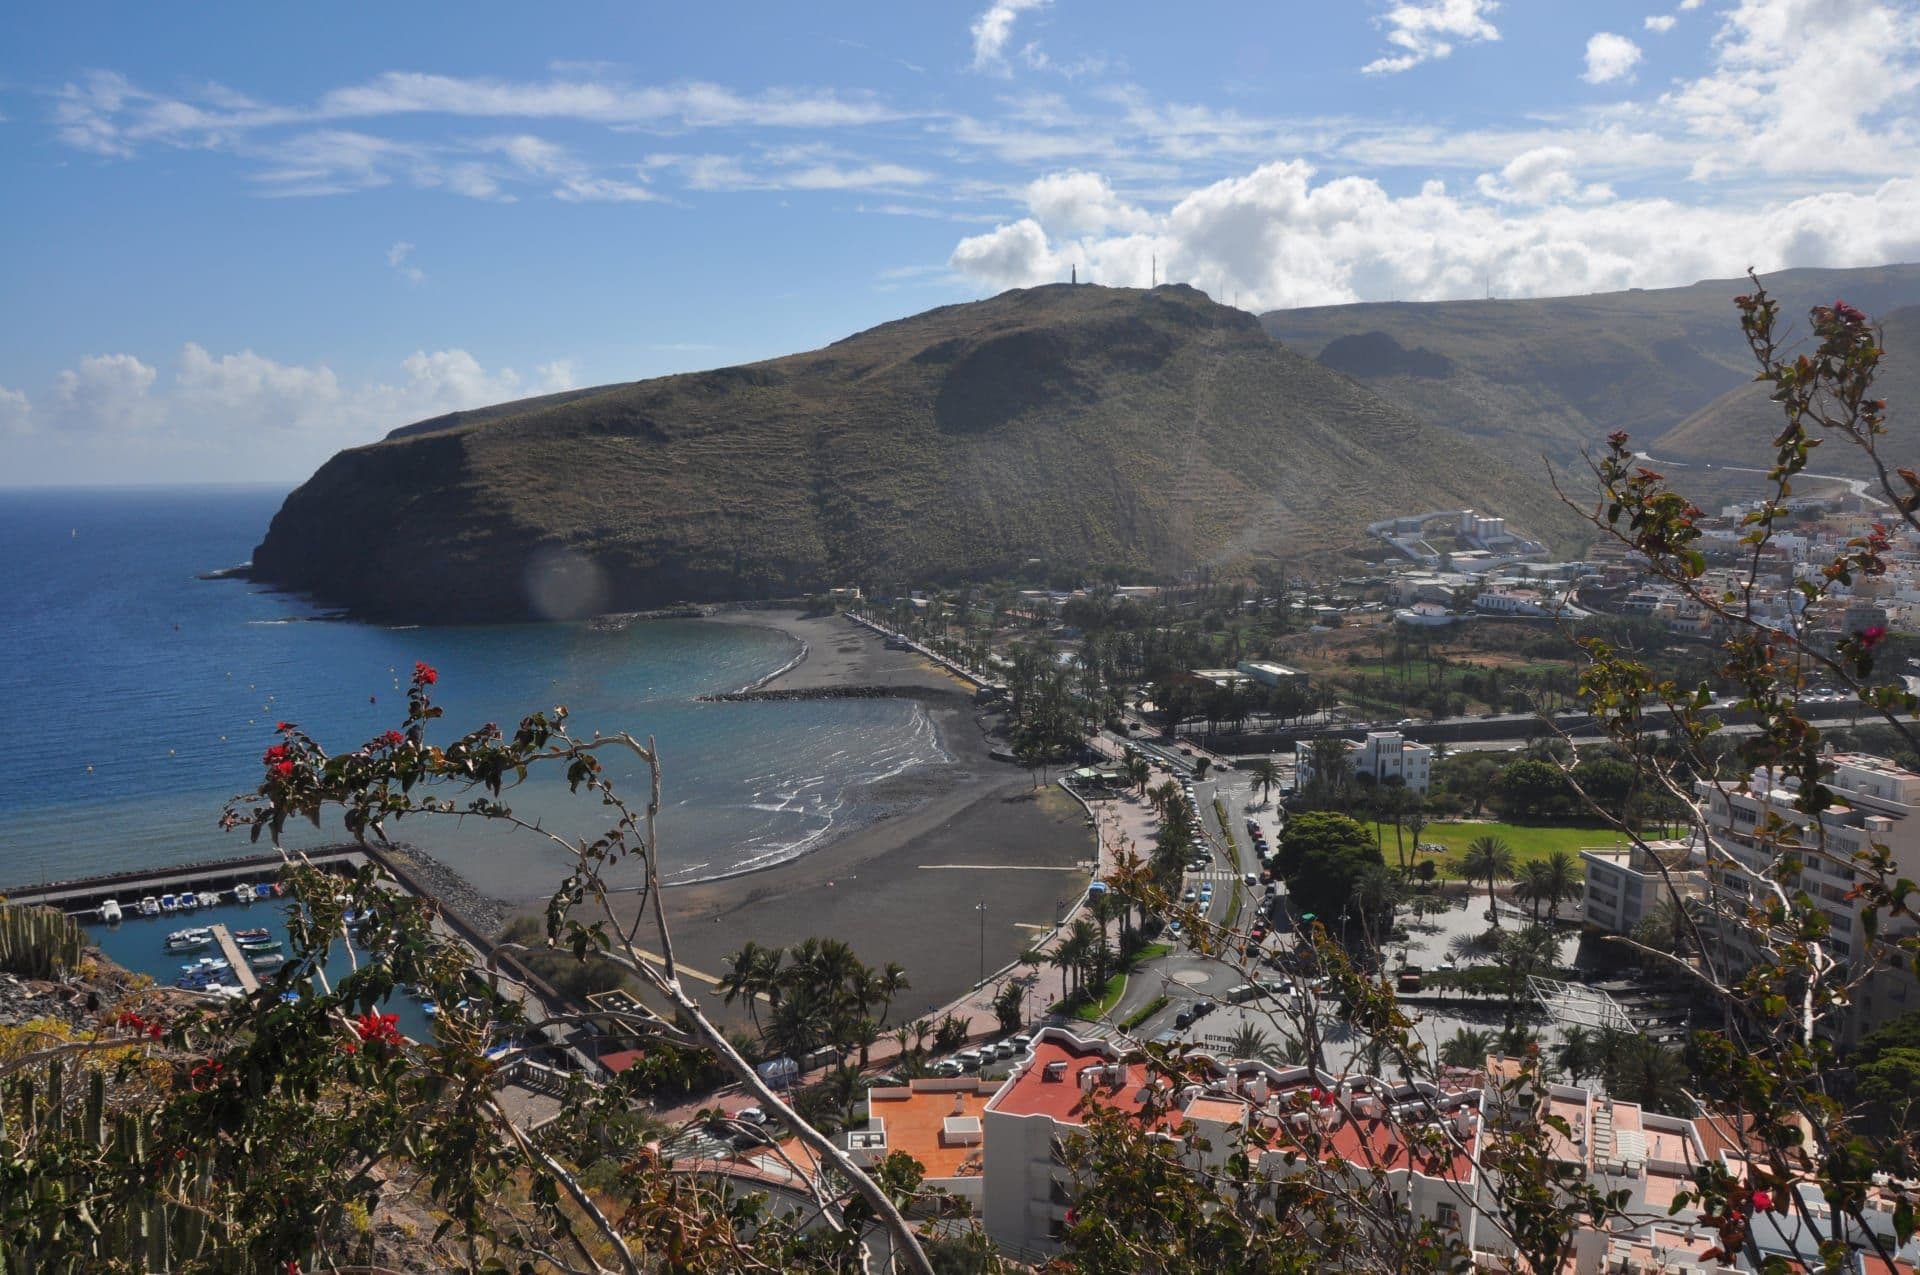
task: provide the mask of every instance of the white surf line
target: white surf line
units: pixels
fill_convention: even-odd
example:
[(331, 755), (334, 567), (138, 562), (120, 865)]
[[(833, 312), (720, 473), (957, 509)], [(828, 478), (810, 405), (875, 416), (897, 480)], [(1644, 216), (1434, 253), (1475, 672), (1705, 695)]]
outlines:
[(1030, 923), (1013, 923), (1013, 927), (1043, 932), (1052, 930), (1054, 926), (1048, 924)]
[(1081, 873), (1086, 871), (1085, 867), (1080, 865), (1061, 867), (1045, 865), (1003, 864), (978, 864), (949, 863), (945, 864), (923, 864), (917, 866), (922, 870), (995, 870), (1044, 871)]

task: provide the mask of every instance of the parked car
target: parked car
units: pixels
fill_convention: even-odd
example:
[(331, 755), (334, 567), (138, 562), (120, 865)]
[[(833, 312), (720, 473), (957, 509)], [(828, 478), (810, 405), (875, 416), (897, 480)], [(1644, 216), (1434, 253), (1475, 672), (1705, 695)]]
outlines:
[(1194, 1005), (1194, 1015), (1196, 1019), (1211, 1013), (1217, 1008), (1216, 1003), (1210, 1000), (1202, 1000)]
[(932, 1066), (931, 1071), (936, 1077), (950, 1078), (962, 1075), (965, 1070), (960, 1063), (952, 1059), (944, 1059)]
[(1244, 875), (1244, 884), (1249, 887), (1253, 887), (1259, 885), (1259, 878), (1257, 873), (1249, 872)]
[(767, 1121), (767, 1117), (759, 1106), (749, 1106), (736, 1113), (735, 1118), (743, 1122), (756, 1125), (764, 1125)]
[(981, 1051), (974, 1049), (967, 1049), (954, 1055), (954, 1061), (958, 1062), (964, 1070), (969, 1071), (977, 1069), (984, 1060)]

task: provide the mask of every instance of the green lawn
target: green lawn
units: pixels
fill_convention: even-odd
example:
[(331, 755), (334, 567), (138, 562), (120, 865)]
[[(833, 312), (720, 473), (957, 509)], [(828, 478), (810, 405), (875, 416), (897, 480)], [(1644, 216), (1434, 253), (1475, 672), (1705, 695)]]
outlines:
[[(1545, 858), (1557, 849), (1575, 855), (1583, 848), (1615, 845), (1618, 839), (1614, 830), (1599, 826), (1529, 826), (1487, 821), (1429, 823), (1422, 829), (1421, 843), (1445, 845), (1448, 849), (1445, 855), (1421, 855), (1437, 861), (1441, 877), (1451, 879), (1460, 879), (1455, 864), (1471, 842), (1483, 836), (1498, 837), (1513, 849), (1516, 869), (1521, 869), (1529, 861)], [(1396, 860), (1392, 827), (1388, 824), (1384, 829), (1384, 852), (1390, 864)], [(1410, 848), (1412, 838), (1404, 834)]]

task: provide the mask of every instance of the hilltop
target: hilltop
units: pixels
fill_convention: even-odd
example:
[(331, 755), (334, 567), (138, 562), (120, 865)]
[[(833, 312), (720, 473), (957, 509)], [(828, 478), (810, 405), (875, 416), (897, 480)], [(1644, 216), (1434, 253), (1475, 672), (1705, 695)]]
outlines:
[[(1754, 370), (1731, 299), (1752, 289), (1747, 279), (1702, 281), (1685, 287), (1544, 299), (1358, 304), (1269, 312), (1261, 320), (1269, 334), (1427, 419), (1486, 441), (1517, 464), (1543, 455), (1558, 464), (1578, 463), (1579, 451), (1621, 428), (1642, 442), (1657, 438), (1751, 379)], [(1796, 330), (1804, 331), (1806, 309), (1841, 297), (1874, 316), (1920, 302), (1920, 264), (1854, 269), (1795, 269), (1762, 276)]]
[[(1779, 407), (1770, 401), (1765, 386), (1753, 382), (1727, 392), (1647, 445), (1650, 454), (1663, 460), (1765, 468), (1773, 462), (1771, 441), (1785, 422)], [(1917, 451), (1914, 432), (1920, 419), (1920, 306), (1892, 311), (1881, 321), (1881, 347), (1885, 353), (1875, 385), (1875, 395), (1888, 401), (1886, 455), (1890, 469), (1912, 463)], [(1821, 444), (1808, 468), (1813, 472), (1865, 478), (1873, 475), (1871, 462), (1861, 450), (1840, 439)]]
[[(533, 400), (423, 422), (334, 457), (286, 501), (254, 556), (255, 577), (369, 616), (443, 623), (805, 593), (848, 580), (899, 584), (1011, 573), (1033, 558), (1070, 570), (1112, 566), (1155, 577), (1362, 545), (1365, 523), (1392, 513), (1471, 506), (1507, 516), (1525, 531), (1566, 546), (1578, 527), (1535, 472), (1524, 473), (1267, 337), (1256, 319), (1179, 285), (1149, 291), (1054, 285), (948, 307), (882, 325), (807, 354)], [(528, 579), (542, 581), (542, 600), (529, 599)]]

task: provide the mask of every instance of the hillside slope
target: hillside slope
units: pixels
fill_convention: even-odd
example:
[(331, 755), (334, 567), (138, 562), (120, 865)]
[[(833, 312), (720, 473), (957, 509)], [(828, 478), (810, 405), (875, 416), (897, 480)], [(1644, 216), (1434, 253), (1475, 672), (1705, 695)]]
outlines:
[(1257, 320), (1180, 286), (1144, 291), (1055, 285), (937, 310), (877, 327), (814, 352), (483, 412), (338, 454), (287, 499), (253, 558), (256, 577), (374, 617), (447, 622), (801, 593), (847, 581), (898, 584), (1007, 572), (1036, 557), (1055, 567), (1117, 566), (1158, 575), (1276, 555), (1295, 557), (1364, 542), (1364, 524), (1392, 513), (1470, 506), (1508, 516), (1522, 529), (1566, 547), (1579, 529), (1535, 473), (1523, 474), (1266, 337)]
[[(1651, 455), (1665, 460), (1765, 468), (1774, 460), (1770, 441), (1785, 423), (1780, 408), (1769, 400), (1765, 386), (1751, 382), (1721, 396), (1646, 446)], [(1920, 466), (1920, 307), (1907, 307), (1887, 314), (1881, 324), (1882, 365), (1875, 383), (1875, 396), (1887, 400), (1888, 437), (1880, 444), (1889, 468)], [(1809, 467), (1814, 472), (1856, 477), (1872, 477), (1872, 466), (1863, 452), (1843, 439), (1834, 439), (1819, 446)]]
[[(1327, 363), (1424, 418), (1485, 440), (1516, 461), (1542, 456), (1564, 464), (1615, 429), (1627, 429), (1638, 440), (1654, 439), (1751, 377), (1753, 370), (1731, 298), (1751, 289), (1747, 279), (1700, 282), (1683, 288), (1629, 291), (1571, 298), (1363, 304), (1271, 312), (1261, 317), (1267, 331), (1290, 347)], [(1920, 302), (1920, 264), (1866, 268), (1787, 270), (1762, 278), (1802, 331), (1807, 308), (1842, 297), (1874, 316)]]

